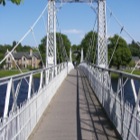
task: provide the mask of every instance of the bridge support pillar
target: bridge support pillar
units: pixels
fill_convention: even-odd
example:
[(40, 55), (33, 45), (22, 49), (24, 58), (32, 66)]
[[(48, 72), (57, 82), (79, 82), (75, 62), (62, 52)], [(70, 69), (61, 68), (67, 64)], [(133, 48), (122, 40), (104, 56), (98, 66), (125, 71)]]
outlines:
[[(55, 67), (57, 63), (56, 56), (56, 9), (55, 0), (48, 0), (48, 18), (47, 33), (46, 48), (46, 67), (53, 66), (54, 66), (53, 70), (52, 71), (52, 76), (56, 74), (57, 72), (57, 68), (55, 68)], [(49, 75), (50, 74), (46, 73), (46, 82), (47, 84), (47, 80), (49, 76)]]
[(69, 60), (71, 63), (72, 61), (72, 51), (70, 47), (70, 49)]
[(81, 48), (81, 57), (80, 62), (83, 62), (83, 48)]
[(48, 3), (48, 20), (47, 31), (47, 35), (46, 50), (46, 67), (54, 65), (54, 67), (57, 63), (56, 56), (56, 13), (55, 0), (49, 0)]
[(107, 67), (108, 65), (108, 57), (107, 48), (106, 33), (106, 0), (98, 0), (98, 39), (97, 54), (97, 65), (103, 67)]

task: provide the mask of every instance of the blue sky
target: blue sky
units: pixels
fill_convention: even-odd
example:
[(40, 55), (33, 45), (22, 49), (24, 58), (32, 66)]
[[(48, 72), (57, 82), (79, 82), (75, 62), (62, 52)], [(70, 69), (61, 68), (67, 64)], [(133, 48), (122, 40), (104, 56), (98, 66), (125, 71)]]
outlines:
[[(40, 14), (44, 8), (47, 3), (47, 0), (25, 0), (20, 4), (22, 5), (17, 6), (8, 1), (7, 2), (6, 6), (0, 6), (0, 44), (12, 44), (13, 40), (19, 41), (20, 39), (27, 31), (29, 29)], [(91, 9), (87, 3), (79, 3), (71, 4), (73, 3), (68, 3), (63, 5), (62, 9), (58, 12), (57, 16), (59, 24), (59, 28), (58, 31), (62, 30), (61, 31), (62, 33), (67, 34), (72, 44), (80, 44), (81, 41), (84, 36), (88, 31), (92, 30), (94, 25), (95, 19), (95, 14), (93, 10)], [(112, 11), (117, 17), (128, 31), (134, 38), (135, 40), (140, 42), (140, 7), (139, 9), (140, 4), (140, 0), (107, 0), (107, 6), (111, 8)], [(115, 21), (112, 15), (110, 19), (108, 15), (107, 20), (108, 25), (107, 30), (107, 36), (111, 36), (116, 33), (119, 34), (121, 28)], [(36, 27), (34, 31), (37, 42), (39, 44), (41, 39), (46, 33), (46, 32), (43, 20), (40, 20)], [(35, 42), (32, 36), (32, 34), (29, 34), (26, 39), (21, 43), (24, 45), (28, 45), (35, 46)], [(121, 35), (129, 42), (132, 40), (123, 32)], [(47, 11), (44, 15), (44, 19), (46, 22), (47, 18)], [(108, 14), (108, 10), (107, 9), (107, 14)]]

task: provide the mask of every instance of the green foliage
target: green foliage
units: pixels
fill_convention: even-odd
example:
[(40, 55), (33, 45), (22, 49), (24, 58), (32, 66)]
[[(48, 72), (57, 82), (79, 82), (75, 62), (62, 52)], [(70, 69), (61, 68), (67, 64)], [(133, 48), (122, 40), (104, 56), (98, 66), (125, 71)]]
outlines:
[[(136, 75), (140, 75), (140, 70), (134, 70), (133, 73), (134, 74)], [(132, 73), (132, 70), (125, 70), (125, 72), (130, 73)]]
[[(0, 70), (0, 78), (3, 77), (12, 76), (13, 75), (20, 74), (20, 71), (18, 70)], [(27, 72), (29, 70), (22, 70), (22, 72)]]
[(132, 59), (128, 65), (130, 68), (135, 67), (135, 63)]
[(130, 43), (129, 46), (132, 56), (136, 56), (140, 57), (140, 47), (137, 45), (140, 44), (135, 42), (135, 41), (132, 41), (131, 45)]
[(5, 5), (5, 3), (6, 5), (5, 0), (0, 0), (0, 4)]
[(73, 63), (76, 63), (78, 65), (80, 63), (81, 53), (81, 49), (79, 45), (74, 45), (70, 48), (72, 49), (72, 59)]
[[(0, 59), (1, 61), (4, 57), (7, 50), (9, 50), (9, 52), (12, 48), (12, 46), (10, 45), (0, 45)], [(1, 65), (0, 64), (0, 68), (2, 68), (4, 63)]]
[(44, 65), (46, 62), (46, 58), (45, 60), (46, 56), (46, 35), (43, 39), (42, 37), (41, 44), (39, 44), (39, 50), (41, 54), (43, 61)]
[[(15, 42), (14, 40), (12, 45), (6, 45), (8, 44), (4, 45), (0, 45), (0, 59), (1, 61), (4, 57), (8, 49), (8, 51), (11, 51), (14, 46), (16, 45), (16, 40)], [(17, 45), (16, 51), (19, 52), (29, 52), (31, 48), (31, 47), (26, 45), (24, 46), (22, 46), (21, 42), (18, 47)], [(0, 66), (0, 68), (3, 68), (3, 66), (5, 63), (4, 61)], [(34, 48), (32, 48), (32, 49), (33, 49)]]
[[(9, 0), (13, 3), (19, 5), (20, 4), (22, 0)], [(6, 4), (6, 0), (0, 0), (0, 4), (5, 5)]]
[[(66, 61), (66, 57), (65, 54), (67, 54), (67, 57), (69, 57), (69, 55), (71, 44), (67, 36), (63, 34), (59, 33), (56, 33), (56, 39), (57, 49), (56, 47), (57, 51), (57, 63), (62, 63), (60, 62), (64, 61), (64, 58)], [(46, 62), (46, 41), (47, 37), (45, 37), (47, 36), (43, 37), (39, 46), (39, 49), (41, 53), (43, 59), (44, 65)], [(66, 49), (66, 53), (65, 52)]]
[(91, 47), (90, 50), (90, 54), (87, 55), (91, 55), (89, 57), (90, 60), (89, 61), (93, 62), (94, 57), (95, 53), (95, 49), (97, 44), (97, 34), (98, 33), (94, 32), (91, 31), (87, 33), (84, 38), (81, 42), (81, 46), (80, 44), (81, 48), (83, 48), (84, 58), (85, 58), (88, 52), (89, 47)]
[(67, 60), (68, 58), (69, 60), (69, 51), (70, 53), (71, 44), (67, 36), (63, 34), (59, 33), (56, 33), (56, 37), (57, 47), (57, 63), (60, 63)]
[[(16, 49), (17, 52), (29, 52), (31, 48), (31, 46), (26, 45), (24, 46), (23, 47), (21, 43), (20, 42)], [(16, 46), (15, 45), (18, 43), (15, 41), (13, 41), (12, 48)], [(32, 49), (33, 49), (33, 48), (32, 47)]]
[[(127, 66), (131, 60), (132, 56), (130, 50), (127, 45), (126, 41), (121, 37), (120, 36), (117, 46), (117, 48), (113, 56), (113, 60), (112, 58), (110, 66), (116, 66), (118, 70), (120, 67), (121, 66)], [(114, 37), (111, 37), (107, 40), (109, 40), (108, 44), (109, 58), (110, 59), (112, 54), (113, 54), (114, 49), (116, 45), (116, 43), (118, 39), (118, 35), (114, 35)]]
[(21, 0), (11, 0), (12, 2), (18, 5), (21, 3)]

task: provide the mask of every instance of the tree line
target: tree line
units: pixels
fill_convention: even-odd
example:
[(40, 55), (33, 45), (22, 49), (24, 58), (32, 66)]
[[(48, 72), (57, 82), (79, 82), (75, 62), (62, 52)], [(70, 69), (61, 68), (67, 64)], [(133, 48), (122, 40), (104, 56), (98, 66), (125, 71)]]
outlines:
[[(74, 61), (80, 62), (80, 51), (83, 47), (84, 57), (84, 59), (88, 59), (88, 61), (92, 63), (96, 63), (96, 55), (97, 37), (97, 33), (91, 31), (87, 33), (79, 45), (75, 45), (71, 46), (71, 44), (67, 36), (63, 34), (57, 33), (56, 37), (57, 41), (57, 63), (63, 62), (65, 57), (66, 58), (67, 56), (67, 61), (69, 56), (69, 51), (72, 46), (72, 51), (75, 52), (72, 56), (73, 60)], [(108, 52), (108, 57), (109, 67), (115, 66), (118, 70), (120, 67), (121, 66), (130, 66), (130, 67), (134, 65), (134, 63), (132, 60), (132, 56), (135, 56), (140, 57), (140, 47), (139, 49), (140, 43), (138, 42), (133, 41), (129, 44), (128, 45), (124, 38), (120, 37), (119, 36), (115, 34), (113, 37), (108, 38), (107, 42)], [(45, 58), (46, 52), (45, 47), (46, 49), (46, 37), (45, 37), (41, 40), (41, 44), (39, 44), (39, 49), (44, 62), (45, 64)], [(8, 45), (0, 45), (0, 61), (4, 56), (5, 52), (8, 48), (10, 51), (16, 42), (14, 40), (12, 46)], [(17, 51), (27, 51), (32, 47), (28, 46), (22, 46), (20, 43), (18, 47), (17, 46)], [(18, 5), (20, 4), (22, 0), (9, 0), (13, 3)], [(0, 4), (4, 5), (6, 4), (6, 0), (0, 0)], [(63, 44), (59, 44), (62, 42), (62, 38), (64, 39)], [(60, 38), (59, 36), (61, 36), (61, 40)], [(64, 48), (65, 45), (65, 50)], [(113, 58), (112, 56), (113, 53)]]
[[(56, 33), (57, 55), (57, 63), (60, 63), (64, 61), (68, 61), (69, 57), (70, 47), (72, 50), (72, 58), (74, 62), (80, 63), (80, 59), (81, 55), (80, 53), (82, 48), (83, 48), (84, 58), (86, 60), (89, 62), (94, 63), (96, 63), (96, 55), (97, 37), (97, 33), (91, 31), (87, 33), (79, 45), (72, 45), (71, 47), (71, 43), (67, 36), (61, 33)], [(125, 39), (115, 34), (113, 37), (109, 37), (107, 41), (108, 51), (108, 57), (109, 67), (115, 67), (118, 69), (122, 66), (126, 67), (127, 66), (132, 67), (134, 66), (134, 62), (132, 60), (132, 56), (135, 56), (140, 57), (140, 53), (139, 42), (132, 41), (132, 42), (128, 44), (125, 40)], [(46, 62), (46, 43), (47, 39), (45, 35), (41, 40), (41, 41), (38, 48), (42, 57), (44, 65)], [(8, 48), (9, 52), (15, 46), (17, 42), (15, 41), (13, 41), (12, 45), (0, 45), (0, 61), (3, 58)], [(31, 48), (34, 51), (38, 51), (35, 48), (28, 45), (23, 45), (20, 43), (16, 49), (17, 52), (29, 52)], [(113, 56), (112, 58), (112, 54), (114, 54)]]
[[(0, 45), (0, 59), (1, 61), (4, 57), (6, 55), (4, 54), (8, 51), (6, 50), (11, 51), (13, 48), (17, 43), (16, 41), (13, 41), (12, 45), (8, 44), (2, 45)], [(31, 48), (33, 49), (31, 46), (27, 45), (22, 45), (20, 42), (18, 46), (16, 49), (17, 52), (29, 52)]]
[[(120, 67), (124, 67), (128, 66), (130, 67), (134, 67), (135, 63), (132, 59), (133, 56), (138, 57), (140, 58), (140, 47), (139, 42), (132, 41), (132, 42), (128, 44), (125, 39), (121, 37), (116, 34), (112, 37), (109, 37), (107, 40), (108, 55), (108, 59), (109, 67), (115, 67), (118, 69), (120, 69)], [(96, 63), (96, 55), (97, 37), (97, 33), (91, 31), (87, 33), (81, 42), (81, 44), (79, 45), (73, 45), (72, 47), (73, 51), (77, 50), (81, 50), (83, 47), (84, 53), (84, 59), (88, 61), (89, 62), (97, 64)], [(78, 63), (79, 63), (80, 59), (79, 56), (77, 56), (72, 58), (76, 58)]]
[[(57, 55), (57, 62), (58, 64), (62, 62), (70, 60), (69, 59), (69, 55), (71, 44), (67, 36), (63, 34), (59, 33), (56, 33), (56, 39), (57, 45), (56, 49)], [(43, 62), (41, 63), (46, 64), (46, 46), (47, 38), (45, 35), (41, 40), (39, 46), (38, 44), (38, 48), (33, 47), (29, 45), (22, 45), (20, 42), (16, 49), (16, 52), (30, 52), (30, 49), (34, 50), (33, 51), (33, 52), (37, 52), (39, 50), (40, 53), (43, 61)], [(5, 45), (0, 45), (0, 59), (1, 61), (4, 57), (8, 49), (9, 52), (10, 51), (14, 48), (13, 47), (19, 42), (13, 41), (12, 45), (7, 44)], [(2, 68), (5, 63), (3, 63), (0, 67)]]

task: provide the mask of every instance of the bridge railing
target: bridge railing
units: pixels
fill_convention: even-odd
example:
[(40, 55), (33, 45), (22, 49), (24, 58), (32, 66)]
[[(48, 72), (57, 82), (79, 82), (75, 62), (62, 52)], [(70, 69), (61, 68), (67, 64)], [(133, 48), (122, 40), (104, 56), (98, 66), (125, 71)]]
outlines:
[[(93, 90), (106, 112), (109, 118), (112, 122), (116, 128), (117, 130), (124, 140), (139, 140), (140, 138), (140, 116), (139, 101), (140, 95), (139, 91), (140, 83), (138, 86), (136, 82), (140, 82), (140, 76), (138, 76), (119, 71), (108, 69), (103, 68), (93, 65), (88, 65), (84, 63), (79, 66), (81, 70), (83, 70), (87, 77)], [(114, 84), (112, 78), (112, 74), (116, 73), (114, 74), (118, 76), (117, 77), (115, 84), (115, 88), (114, 89)], [(126, 96), (129, 96), (131, 93), (131, 98), (134, 99), (134, 102), (127, 101)], [(127, 91), (126, 89), (126, 84), (128, 89)]]
[[(71, 63), (63, 63), (53, 67), (51, 67), (33, 71), (21, 74), (0, 79), (0, 85), (1, 97), (3, 97), (4, 104), (3, 102), (3, 108), (4, 108), (2, 113), (3, 117), (1, 117), (0, 122), (0, 140), (24, 140), (28, 138), (37, 123), (42, 115), (44, 111), (55, 94), (57, 90), (61, 84), (68, 73), (73, 67)], [(36, 82), (36, 78), (37, 76), (37, 80)]]

